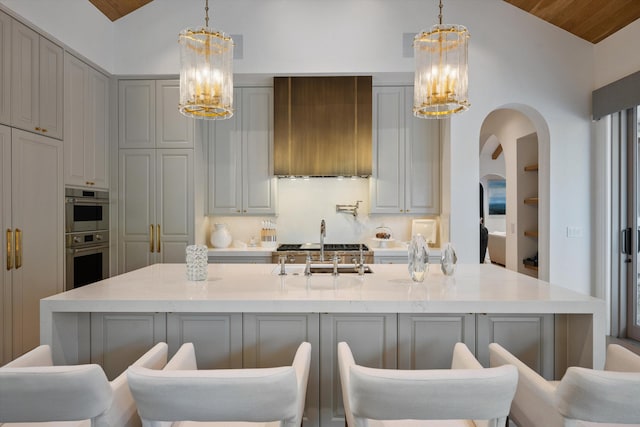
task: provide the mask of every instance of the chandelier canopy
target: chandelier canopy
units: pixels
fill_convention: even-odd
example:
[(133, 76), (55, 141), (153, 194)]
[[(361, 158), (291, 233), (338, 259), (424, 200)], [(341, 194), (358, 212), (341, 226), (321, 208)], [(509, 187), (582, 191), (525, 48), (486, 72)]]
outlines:
[(189, 117), (218, 120), (233, 117), (233, 39), (223, 32), (215, 31), (208, 27), (208, 0), (206, 0), (205, 11), (205, 26), (194, 29), (187, 28), (179, 33), (180, 56), (181, 61), (180, 70), (180, 96), (179, 109), (182, 114)]
[(413, 112), (416, 117), (425, 118), (443, 118), (467, 110), (470, 105), (468, 99), (468, 41), (470, 37), (469, 33), (465, 27), (461, 25), (442, 24), (442, 0), (438, 4), (440, 9), (439, 23), (415, 36), (414, 41), (415, 72), (414, 81), (414, 101)]

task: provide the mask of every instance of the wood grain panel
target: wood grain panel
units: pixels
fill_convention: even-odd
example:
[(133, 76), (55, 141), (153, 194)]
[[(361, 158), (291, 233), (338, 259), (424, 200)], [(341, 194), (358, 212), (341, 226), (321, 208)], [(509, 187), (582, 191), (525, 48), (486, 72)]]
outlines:
[(275, 77), (274, 82), (274, 174), (279, 175), (312, 176), (362, 176), (371, 174), (372, 96), (372, 80), (370, 76), (342, 77)]
[(636, 20), (640, 18), (640, 2), (636, 0), (503, 0), (577, 36), (593, 43), (597, 43)]
[(151, 2), (153, 0), (89, 0), (90, 2), (112, 21), (114, 21)]

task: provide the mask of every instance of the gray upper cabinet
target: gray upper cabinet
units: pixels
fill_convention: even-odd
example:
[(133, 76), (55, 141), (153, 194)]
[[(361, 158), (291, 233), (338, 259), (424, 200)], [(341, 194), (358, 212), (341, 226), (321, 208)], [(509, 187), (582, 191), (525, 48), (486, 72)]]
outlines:
[(109, 104), (108, 93), (109, 83), (108, 78), (78, 59), (65, 52), (65, 94), (64, 98), (65, 112), (65, 134), (64, 141), (65, 163), (65, 185), (104, 189), (108, 189), (109, 182), (108, 177), (109, 158), (108, 153), (109, 129), (108, 122)]
[(253, 214), (258, 215), (271, 215), (276, 213), (276, 202), (275, 193), (276, 179), (272, 174), (273, 152), (273, 92), (271, 88), (236, 88), (234, 97), (236, 106), (236, 111), (231, 119), (209, 123), (209, 197), (208, 210), (210, 214), (229, 215)]
[(179, 93), (179, 82), (175, 80), (124, 80), (119, 82), (119, 148), (193, 148), (193, 120), (186, 117), (179, 113), (178, 107)]
[(63, 49), (17, 21), (12, 20), (11, 41), (12, 45), (11, 64), (11, 125), (25, 130), (60, 139), (63, 137)]
[(0, 123), (9, 125), (11, 116), (10, 107), (11, 109), (11, 63), (10, 59), (11, 55), (11, 18), (4, 13), (0, 12)]
[(373, 92), (373, 175), (370, 181), (371, 213), (392, 214), (402, 213), (415, 214), (438, 214), (440, 209), (440, 148), (439, 125), (437, 120), (416, 119), (412, 114), (412, 98), (413, 86), (401, 87), (374, 87)]

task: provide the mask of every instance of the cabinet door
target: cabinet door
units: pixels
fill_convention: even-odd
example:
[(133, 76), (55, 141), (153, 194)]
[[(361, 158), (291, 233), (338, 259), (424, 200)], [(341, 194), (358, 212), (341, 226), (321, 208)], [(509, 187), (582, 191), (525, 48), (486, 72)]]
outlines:
[(170, 357), (176, 352), (183, 343), (190, 342), (194, 344), (198, 369), (223, 369), (242, 368), (242, 314), (178, 313), (169, 313), (167, 319), (167, 341)]
[(405, 104), (403, 87), (374, 87), (373, 92), (373, 145), (372, 149), (373, 161), (372, 176), (370, 184), (371, 213), (377, 213), (392, 214), (403, 213), (405, 208), (404, 191), (405, 171), (404, 173), (405, 155)]
[(440, 203), (440, 120), (428, 120), (417, 118), (412, 115), (413, 87), (405, 87), (406, 114), (405, 184), (405, 213), (438, 214)]
[(471, 352), (475, 354), (475, 314), (398, 314), (398, 369), (450, 369), (454, 347), (457, 342), (464, 342)]
[(257, 368), (283, 366), (291, 364), (297, 349), (302, 342), (309, 342), (312, 348), (311, 363), (307, 388), (304, 422), (304, 426), (319, 426), (319, 318), (319, 314), (244, 314), (243, 329), (243, 356), (245, 368)]
[(11, 68), (11, 17), (0, 11), (0, 124), (4, 124), (9, 125), (11, 117)]
[(184, 263), (186, 246), (194, 243), (194, 174), (193, 149), (167, 149), (163, 150), (156, 150), (157, 197), (156, 202), (156, 251), (158, 262), (169, 263)]
[(276, 178), (272, 175), (273, 143), (273, 88), (242, 88), (242, 95), (242, 166), (242, 185), (243, 213), (256, 214), (275, 214), (275, 192)]
[(11, 111), (11, 124), (16, 127), (33, 132), (39, 132), (39, 110), (38, 106), (39, 98), (39, 34), (18, 22), (12, 19), (12, 27), (11, 84), (12, 88)]
[(86, 93), (88, 85), (88, 65), (69, 54), (65, 54), (65, 79), (64, 84), (65, 126), (64, 148), (65, 166), (65, 184), (77, 186), (87, 186), (87, 160), (90, 156), (88, 147), (92, 141), (86, 138), (85, 127), (87, 121), (88, 107)]
[(119, 81), (119, 148), (155, 148), (156, 117), (155, 112), (156, 99), (155, 82), (152, 80)]
[(230, 119), (209, 123), (209, 152), (208, 167), (209, 179), (208, 210), (209, 214), (237, 215), (242, 213), (242, 133), (241, 129), (242, 101), (238, 97), (239, 91), (235, 90), (234, 95), (236, 114)]
[(119, 252), (119, 268), (121, 274), (130, 271), (155, 263), (156, 215), (156, 164), (155, 149), (119, 150)]
[(85, 169), (85, 176), (90, 183), (92, 188), (109, 189), (109, 80), (106, 76), (90, 67), (88, 67), (88, 82), (87, 103), (88, 107), (87, 122), (85, 128), (86, 140), (90, 149), (86, 151), (85, 163), (87, 166)]
[(489, 366), (489, 356), (488, 345), (492, 342), (498, 343), (526, 364), (548, 380), (554, 379), (554, 314), (485, 314), (477, 316), (477, 359), (485, 366)]
[(156, 85), (156, 148), (193, 148), (194, 120), (185, 116), (180, 113), (178, 108), (180, 93), (179, 80), (157, 80)]
[(322, 314), (320, 318), (320, 371), (321, 375), (320, 384), (321, 393), (320, 398), (320, 410), (321, 426), (326, 427), (330, 426), (343, 427), (345, 423), (342, 394), (337, 357), (337, 344), (342, 341), (347, 342), (353, 353), (356, 363), (367, 367), (395, 369), (397, 365), (396, 354), (397, 332), (397, 314)]
[(38, 105), (39, 109), (39, 123), (40, 131), (45, 135), (59, 139), (63, 138), (63, 62), (64, 60), (63, 49), (45, 38), (40, 36), (39, 53), (39, 101)]
[(134, 362), (158, 342), (166, 341), (166, 314), (162, 313), (91, 313), (91, 346), (90, 353), (91, 363), (96, 363), (102, 366), (110, 381), (128, 368)]
[[(11, 284), (13, 260), (11, 253), (13, 241), (11, 214), (11, 128), (4, 126), (0, 126), (0, 229), (2, 236), (0, 247), (0, 258), (2, 262), (0, 273), (0, 366), (6, 364), (12, 359), (11, 344), (12, 332), (11, 323)], [(9, 245), (9, 254), (6, 250)]]
[(13, 353), (15, 357), (37, 346), (40, 341), (39, 307), (41, 299), (63, 291), (64, 248), (63, 177), (63, 150), (61, 141), (14, 129), (12, 133), (12, 197), (11, 201), (13, 229), (20, 230), (19, 244), (22, 255), (21, 266), (13, 271), (12, 287), (13, 333)]

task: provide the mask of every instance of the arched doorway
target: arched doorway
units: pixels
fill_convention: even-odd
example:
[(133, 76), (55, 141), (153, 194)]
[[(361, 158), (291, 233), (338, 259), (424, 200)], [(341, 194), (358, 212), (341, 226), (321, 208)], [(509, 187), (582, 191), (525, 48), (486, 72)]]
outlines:
[[(486, 224), (490, 232), (504, 233), (505, 258), (504, 265), (510, 269), (539, 277), (548, 281), (549, 267), (549, 131), (545, 120), (536, 110), (528, 106), (519, 104), (509, 104), (495, 110), (487, 115), (482, 124), (479, 141), (480, 181), (485, 190), (485, 210), (489, 202), (491, 190), (488, 188), (492, 179), (504, 179), (506, 206), (503, 221), (499, 217), (493, 218), (488, 212)], [(504, 161), (504, 174), (498, 166), (487, 167), (487, 158), (488, 154)]]

